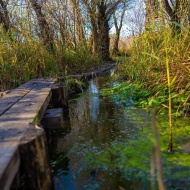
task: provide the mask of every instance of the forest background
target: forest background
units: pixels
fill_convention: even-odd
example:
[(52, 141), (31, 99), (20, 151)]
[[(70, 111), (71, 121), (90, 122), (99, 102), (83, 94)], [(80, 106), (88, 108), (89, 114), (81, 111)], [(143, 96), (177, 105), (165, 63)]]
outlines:
[[(161, 112), (166, 108), (169, 117), (169, 140), (168, 151), (172, 152), (172, 115), (178, 116), (182, 114), (185, 116), (190, 116), (190, 45), (190, 0), (70, 0), (0, 0), (0, 91), (14, 88), (35, 77), (49, 77), (66, 76), (72, 74), (79, 74), (99, 67), (108, 61), (117, 60), (118, 73), (114, 76), (119, 81), (119, 85), (103, 91), (103, 95), (111, 95), (116, 101), (120, 101), (127, 106), (136, 105), (145, 109), (155, 107)], [(174, 133), (183, 137), (185, 133), (189, 138), (187, 129), (180, 124), (181, 128)], [(182, 129), (187, 130), (181, 135)]]
[[(164, 107), (168, 107), (167, 103), (169, 98), (178, 111), (187, 110), (189, 106), (189, 77), (190, 53), (189, 48), (190, 2), (187, 0), (164, 0), (160, 1), (156, 0), (123, 0), (56, 0), (52, 1), (46, 0), (0, 0), (0, 80), (0, 86), (1, 90), (13, 88), (35, 77), (42, 77), (61, 76), (71, 74), (81, 73), (98, 67), (106, 61), (112, 60), (114, 58), (118, 60), (119, 78), (125, 82), (111, 92), (119, 92), (119, 99), (128, 100), (126, 96), (133, 96), (133, 100), (139, 105), (145, 108), (157, 105)], [(128, 84), (130, 80), (130, 86)], [(130, 94), (128, 90), (130, 88)]]

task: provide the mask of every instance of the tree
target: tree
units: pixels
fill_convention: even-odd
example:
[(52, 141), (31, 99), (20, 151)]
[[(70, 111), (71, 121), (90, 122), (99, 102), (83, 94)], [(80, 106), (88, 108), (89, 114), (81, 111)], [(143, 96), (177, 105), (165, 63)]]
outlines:
[(97, 1), (95, 0), (89, 1), (91, 0), (82, 0), (83, 4), (86, 6), (88, 14), (90, 18), (92, 32), (91, 33), (93, 44), (93, 48), (94, 52), (100, 55), (103, 59), (104, 60), (108, 60), (110, 59), (109, 50), (110, 43), (109, 32), (110, 29), (109, 22), (114, 11), (115, 9), (116, 11), (118, 4), (122, 1), (120, 0), (115, 1), (101, 0)]
[[(88, 36), (91, 36), (93, 46), (92, 51), (96, 54), (100, 55), (102, 59), (107, 60), (110, 58), (109, 51), (110, 42), (109, 33), (111, 27), (110, 22), (114, 11), (116, 14), (119, 5), (127, 4), (122, 0), (64, 0), (66, 1), (58, 0), (51, 1), (39, 0), (28, 0), (16, 1), (0, 0), (0, 20), (6, 32), (10, 30), (10, 28), (14, 28), (15, 30), (16, 37), (22, 41), (28, 41), (29, 38), (32, 39), (40, 38), (45, 46), (51, 51), (55, 52), (55, 47), (58, 43), (64, 45), (61, 47), (73, 47), (73, 43), (76, 47), (82, 44), (86, 45)], [(117, 23), (117, 39), (119, 39), (119, 32), (121, 29), (123, 15), (118, 25)], [(116, 16), (115, 14), (115, 20), (117, 20)]]
[(88, 13), (89, 19), (90, 17), (91, 28), (91, 32), (92, 46), (93, 46), (92, 48), (94, 53), (98, 53), (99, 51), (99, 43), (98, 30), (97, 21), (96, 12), (97, 14), (96, 2), (95, 0), (91, 0), (91, 2), (90, 2), (87, 0), (82, 0), (83, 3), (86, 7)]
[(41, 32), (41, 34), (44, 44), (47, 45), (47, 46), (50, 51), (54, 51), (54, 36), (53, 31), (50, 27), (48, 22), (47, 21), (43, 12), (42, 11), (42, 7), (40, 3), (35, 0), (30, 0), (32, 6), (36, 14), (40, 28)]
[(2, 0), (0, 0), (0, 23), (4, 25), (3, 26), (6, 32), (10, 31), (11, 25), (11, 24), (7, 8), (7, 2), (6, 2)]
[(181, 29), (179, 25), (176, 23), (180, 23), (180, 18), (179, 14), (180, 10), (180, 6), (181, 2), (179, 0), (171, 1), (172, 6), (171, 8), (171, 5), (170, 5), (168, 0), (163, 0), (164, 7), (166, 11), (169, 16), (170, 20), (172, 23), (172, 25), (174, 32), (180, 33)]
[[(113, 14), (114, 24), (116, 32), (114, 40), (113, 49), (113, 53), (117, 53), (119, 50), (119, 46), (118, 48), (119, 44), (120, 34), (123, 23), (123, 21), (126, 9), (126, 1), (123, 2), (123, 7), (121, 8), (122, 12), (121, 13), (120, 20), (118, 19), (117, 18), (116, 14), (116, 10), (113, 11)], [(119, 20), (119, 24), (118, 25), (118, 20)]]
[(83, 27), (83, 23), (84, 25), (80, 10), (80, 0), (70, 0), (71, 5), (74, 12), (74, 24), (76, 28), (76, 30), (78, 41), (79, 44), (83, 43), (85, 41), (85, 37)]
[(104, 60), (108, 60), (109, 58), (109, 47), (110, 43), (109, 34), (109, 24), (108, 24), (110, 17), (110, 15), (107, 15), (106, 10), (107, 10), (107, 6), (104, 1), (105, 0), (103, 0), (97, 3), (98, 14), (97, 17), (98, 26), (99, 42), (100, 47), (99, 52), (102, 57)]
[(169, 1), (167, 0), (163, 0), (164, 7), (169, 18), (172, 23), (172, 26), (174, 33), (179, 34), (181, 31), (181, 25), (189, 26), (190, 24), (190, 8), (189, 10), (190, 5), (190, 1), (188, 0), (171, 0), (169, 4)]

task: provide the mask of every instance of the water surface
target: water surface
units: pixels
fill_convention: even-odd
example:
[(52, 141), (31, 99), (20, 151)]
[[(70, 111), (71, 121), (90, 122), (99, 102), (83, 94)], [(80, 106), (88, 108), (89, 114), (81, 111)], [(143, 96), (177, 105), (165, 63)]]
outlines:
[[(150, 176), (150, 160), (152, 152), (153, 140), (151, 127), (152, 123), (150, 117), (150, 112), (131, 107), (125, 107), (119, 102), (113, 102), (110, 98), (101, 96), (100, 90), (114, 85), (110, 80), (109, 76), (102, 76), (89, 81), (89, 88), (76, 98), (71, 100), (69, 104), (69, 112), (65, 114), (65, 122), (63, 128), (49, 131), (48, 136), (51, 163), (54, 177), (55, 187), (56, 190), (78, 190), (82, 189), (95, 190), (125, 190), (123, 189), (146, 190), (151, 189)], [(190, 185), (187, 183), (190, 172), (190, 168), (176, 165), (179, 170), (171, 170), (167, 169), (166, 176), (171, 176), (171, 173), (185, 172), (185, 182), (180, 180), (176, 177), (170, 179), (166, 178), (165, 182), (169, 189), (190, 189)], [(171, 169), (173, 161), (164, 163)], [(188, 165), (190, 160), (187, 159)], [(155, 180), (156, 182), (156, 173)]]

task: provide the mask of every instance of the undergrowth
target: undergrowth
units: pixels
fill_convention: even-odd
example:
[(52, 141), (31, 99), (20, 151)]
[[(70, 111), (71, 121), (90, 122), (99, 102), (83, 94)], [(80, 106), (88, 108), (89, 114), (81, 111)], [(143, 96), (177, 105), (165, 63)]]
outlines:
[(9, 89), (14, 88), (28, 81), (33, 78), (40, 77), (50, 77), (65, 76), (71, 74), (79, 74), (86, 71), (90, 70), (98, 66), (101, 62), (101, 60), (98, 56), (91, 53), (89, 48), (85, 46), (81, 46), (74, 50), (73, 47), (66, 47), (61, 43), (57, 42), (55, 52), (51, 52), (39, 41), (37, 41), (29, 37), (22, 40), (10, 39), (9, 35), (3, 32), (2, 28), (0, 28), (0, 34), (1, 32), (0, 41), (0, 89), (6, 90)]
[[(167, 27), (157, 30), (150, 30), (145, 32), (140, 36), (136, 37), (136, 38), (131, 49), (131, 54), (130, 58), (121, 64), (118, 64), (119, 72), (119, 77), (125, 79), (121, 85), (113, 87), (112, 89), (103, 92), (105, 95), (110, 93), (115, 94), (116, 99), (121, 99), (127, 103), (132, 101), (137, 105), (141, 106), (145, 108), (151, 107), (155, 105), (165, 107), (167, 108), (168, 94), (168, 83), (166, 65), (166, 59), (168, 60), (170, 72), (170, 79), (171, 97), (172, 105), (178, 112), (183, 109), (188, 109), (189, 105), (190, 93), (190, 43), (189, 45), (190, 36), (189, 29), (182, 30), (180, 35), (173, 36), (171, 29)], [(165, 52), (167, 47), (167, 58)]]

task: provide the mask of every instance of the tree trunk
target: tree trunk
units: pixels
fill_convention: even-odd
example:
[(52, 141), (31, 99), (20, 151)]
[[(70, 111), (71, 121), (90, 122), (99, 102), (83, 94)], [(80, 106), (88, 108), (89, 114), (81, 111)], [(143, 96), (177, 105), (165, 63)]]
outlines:
[(109, 28), (108, 19), (106, 15), (106, 6), (103, 0), (98, 3), (98, 12), (99, 10), (98, 17), (98, 28), (99, 40), (100, 46), (99, 53), (101, 56), (103, 60), (109, 60), (110, 57), (109, 52), (110, 39), (109, 36)]
[(108, 60), (110, 59), (109, 48), (110, 44), (109, 31), (109, 21), (111, 16), (113, 12), (117, 7), (117, 5), (122, 1), (115, 1), (111, 3), (107, 3), (109, 2), (104, 0), (99, 1), (93, 0), (82, 0), (82, 1), (86, 7), (89, 15), (92, 29), (93, 44), (93, 48), (94, 52), (95, 53), (102, 57), (103, 60)]
[(93, 53), (95, 54), (99, 54), (100, 50), (99, 51), (100, 47), (100, 41), (99, 36), (97, 30), (98, 29), (94, 29), (97, 27), (92, 27), (93, 29), (92, 34), (93, 48)]
[(90, 4), (85, 0), (83, 0), (83, 2), (87, 8), (88, 13), (89, 15), (92, 28), (91, 37), (90, 36), (92, 43), (92, 51), (94, 54), (98, 54), (99, 53), (100, 41), (98, 32), (97, 19), (97, 10), (96, 5), (97, 5), (95, 0), (91, 0), (91, 7)]
[(115, 54), (119, 52), (119, 42), (120, 36), (120, 32), (116, 30), (116, 34), (115, 34), (113, 48), (112, 53)]
[[(123, 4), (123, 12), (122, 10), (120, 21), (116, 16), (115, 10), (113, 13), (114, 24), (115, 26), (116, 32), (113, 46), (113, 50), (112, 53), (115, 54), (113, 53), (118, 53), (119, 49), (119, 46), (120, 34), (123, 23), (123, 21), (126, 9), (126, 1), (124, 1)], [(118, 19), (119, 21), (119, 27), (118, 24)]]
[(1, 4), (0, 11), (0, 23), (2, 23), (4, 28), (6, 32), (9, 32), (11, 27), (10, 19), (8, 13), (7, 7), (7, 3), (5, 1), (1, 0), (0, 1), (0, 6)]
[(81, 44), (85, 41), (85, 37), (83, 27), (83, 20), (80, 12), (80, 8), (79, 5), (80, 1), (78, 0), (70, 0), (71, 5), (73, 10), (75, 13), (76, 20), (75, 21), (76, 31), (78, 39), (78, 43)]
[(172, 23), (172, 27), (174, 35), (175, 34), (179, 34), (181, 31), (181, 27), (177, 24), (180, 24), (180, 20), (181, 20), (179, 16), (178, 17), (180, 6), (180, 1), (178, 0), (176, 0), (175, 4), (173, 9), (171, 8), (169, 3), (168, 0), (164, 0), (164, 7), (166, 11), (169, 16)]
[(38, 19), (39, 24), (44, 45), (47, 45), (48, 49), (49, 50), (53, 52), (54, 52), (54, 36), (53, 31), (50, 27), (46, 19), (44, 14), (43, 14), (41, 5), (37, 2), (34, 0), (30, 0), (32, 6), (35, 12)]

